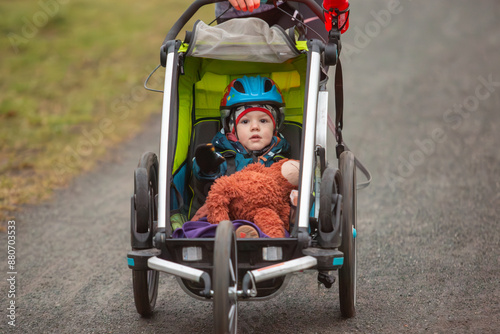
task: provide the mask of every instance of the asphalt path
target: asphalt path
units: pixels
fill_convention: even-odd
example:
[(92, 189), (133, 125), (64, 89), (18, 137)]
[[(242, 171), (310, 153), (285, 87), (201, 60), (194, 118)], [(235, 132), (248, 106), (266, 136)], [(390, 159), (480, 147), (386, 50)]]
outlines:
[[(496, 0), (352, 1), (351, 27), (344, 37), (343, 59), (345, 87), (345, 139), (351, 149), (373, 173), (373, 184), (358, 193), (358, 296), (356, 317), (346, 320), (340, 317), (337, 284), (330, 290), (317, 286), (315, 273), (295, 274), (283, 293), (267, 301), (239, 303), (239, 333), (497, 333), (500, 326), (500, 231), (498, 224), (500, 217), (500, 5)], [(78, 178), (66, 189), (58, 191), (52, 200), (38, 206), (27, 207), (16, 216), (16, 270), (14, 287), (8, 281), (7, 259), (1, 261), (0, 333), (212, 333), (212, 304), (194, 299), (183, 292), (173, 277), (162, 274), (156, 313), (151, 319), (143, 319), (136, 313), (133, 300), (131, 273), (126, 264), (126, 253), (130, 249), (129, 222), (129, 199), (133, 189), (133, 171), (142, 152), (149, 150), (158, 152), (159, 118), (153, 117), (142, 134), (108, 154), (95, 170)], [(15, 327), (8, 325), (10, 301), (15, 301)], [(16, 298), (8, 297), (8, 290), (13, 287)], [(1, 236), (2, 246), (7, 244), (6, 234)]]

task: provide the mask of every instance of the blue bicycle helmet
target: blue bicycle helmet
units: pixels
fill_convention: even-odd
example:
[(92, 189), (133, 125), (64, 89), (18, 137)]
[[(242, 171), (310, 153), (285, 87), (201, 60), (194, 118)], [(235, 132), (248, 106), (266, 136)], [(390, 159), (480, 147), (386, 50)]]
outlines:
[(238, 107), (245, 105), (265, 105), (273, 107), (276, 112), (276, 130), (278, 130), (284, 121), (284, 100), (281, 92), (273, 80), (267, 77), (256, 76), (252, 77), (243, 76), (232, 81), (226, 88), (220, 104), (222, 123), (227, 132), (230, 128), (230, 124), (234, 124), (234, 119), (231, 121), (234, 117), (235, 111)]

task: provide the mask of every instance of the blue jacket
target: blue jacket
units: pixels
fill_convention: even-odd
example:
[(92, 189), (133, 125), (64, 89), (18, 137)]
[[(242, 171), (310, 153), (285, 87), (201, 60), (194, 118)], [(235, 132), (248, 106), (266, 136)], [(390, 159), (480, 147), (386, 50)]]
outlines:
[(194, 177), (191, 177), (190, 185), (192, 193), (191, 199), (188, 211), (188, 218), (190, 219), (204, 203), (211, 186), (216, 179), (224, 175), (230, 175), (237, 171), (242, 170), (245, 166), (258, 161), (266, 166), (270, 166), (275, 162), (289, 156), (290, 144), (280, 135), (273, 137), (270, 145), (265, 149), (268, 151), (260, 155), (253, 152), (247, 152), (240, 142), (229, 140), (222, 132), (218, 132), (213, 138), (212, 143), (217, 152), (225, 157), (226, 161), (219, 166), (219, 170), (215, 174), (207, 175), (202, 173), (195, 159), (193, 159), (193, 164), (192, 171)]
[(216, 174), (207, 175), (201, 172), (195, 158), (193, 164), (193, 175), (199, 180), (214, 180), (224, 175), (230, 175), (237, 171), (241, 170), (248, 165), (255, 162), (259, 162), (268, 167), (275, 162), (287, 157), (290, 149), (290, 146), (286, 139), (279, 134), (273, 137), (270, 145), (265, 149), (268, 151), (261, 155), (257, 155), (253, 152), (248, 152), (239, 141), (232, 141), (227, 138), (220, 130), (213, 138), (212, 143), (217, 152), (227, 160), (219, 166), (219, 170)]

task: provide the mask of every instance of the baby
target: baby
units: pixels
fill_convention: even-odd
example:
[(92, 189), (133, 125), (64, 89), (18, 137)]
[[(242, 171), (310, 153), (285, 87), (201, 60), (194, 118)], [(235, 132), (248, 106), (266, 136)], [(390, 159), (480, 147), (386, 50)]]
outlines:
[[(190, 216), (203, 205), (211, 185), (219, 176), (230, 175), (252, 163), (259, 162), (267, 167), (280, 160), (288, 157), (290, 147), (287, 141), (280, 135), (278, 131), (284, 120), (284, 102), (283, 97), (278, 87), (270, 78), (258, 76), (252, 77), (244, 77), (233, 80), (226, 89), (220, 105), (223, 129), (214, 136), (211, 144), (200, 145), (196, 150), (193, 164), (194, 194), (190, 209)], [(195, 220), (204, 216), (206, 212), (202, 209), (191, 220)]]

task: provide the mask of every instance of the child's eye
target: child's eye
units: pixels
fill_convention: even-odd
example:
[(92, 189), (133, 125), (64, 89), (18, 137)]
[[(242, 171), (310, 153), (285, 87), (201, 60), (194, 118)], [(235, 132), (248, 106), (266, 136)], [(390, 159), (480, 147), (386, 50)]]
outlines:
[(259, 121), (262, 123), (267, 123), (270, 121), (268, 119), (264, 118)]
[(248, 124), (249, 122), (249, 120), (245, 119), (244, 119), (239, 122), (243, 124)]

